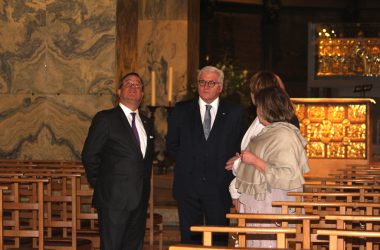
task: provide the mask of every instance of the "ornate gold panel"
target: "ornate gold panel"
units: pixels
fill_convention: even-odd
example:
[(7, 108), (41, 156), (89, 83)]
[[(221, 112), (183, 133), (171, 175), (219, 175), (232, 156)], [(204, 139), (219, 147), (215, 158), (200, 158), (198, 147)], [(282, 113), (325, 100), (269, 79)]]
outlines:
[(366, 159), (370, 153), (368, 153), (370, 142), (370, 131), (368, 131), (371, 121), (369, 115), (369, 111), (370, 103), (374, 101), (370, 99), (355, 99), (349, 98), (345, 99), (341, 98), (337, 99), (295, 98), (293, 100), (295, 111), (300, 123), (300, 130), (302, 134), (308, 142), (307, 147), (307, 153), (309, 158), (342, 159)]

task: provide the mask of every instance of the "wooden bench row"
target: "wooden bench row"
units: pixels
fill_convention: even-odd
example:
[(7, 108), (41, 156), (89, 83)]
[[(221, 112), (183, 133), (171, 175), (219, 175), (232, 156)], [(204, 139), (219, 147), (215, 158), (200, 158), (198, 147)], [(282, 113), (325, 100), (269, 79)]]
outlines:
[[(79, 245), (84, 249), (92, 249), (92, 243), (88, 240), (78, 240), (77, 235), (77, 221), (76, 212), (77, 208), (76, 195), (76, 176), (64, 177), (68, 181), (62, 181), (62, 179), (57, 177), (52, 177), (46, 178), (41, 177), (7, 178), (0, 178), (0, 184), (6, 186), (7, 190), (3, 191), (3, 227), (4, 245), (10, 245), (13, 247), (21, 247), (24, 238), (34, 238), (32, 246), (41, 249), (47, 248), (62, 249), (77, 249)], [(62, 183), (62, 189), (58, 193), (52, 186), (55, 178)], [(61, 191), (67, 189), (66, 193)]]
[[(92, 249), (92, 244), (99, 248), (99, 237), (97, 227), (97, 215), (95, 211), (91, 206), (92, 194), (93, 192), (89, 186), (84, 175), (85, 171), (82, 165), (78, 163), (62, 162), (58, 163), (54, 162), (33, 163), (31, 162), (7, 162), (0, 161), (0, 185), (10, 181), (23, 183), (23, 187), (18, 191), (22, 196), (24, 202), (28, 200), (25, 195), (31, 187), (26, 187), (25, 180), (29, 178), (36, 180), (45, 179), (49, 181), (44, 187), (42, 200), (44, 205), (42, 212), (44, 216), (40, 216), (30, 215), (26, 212), (17, 211), (12, 214), (23, 214), (22, 220), (18, 220), (13, 217), (8, 219), (8, 224), (14, 221), (18, 223), (25, 223), (27, 216), (34, 223), (41, 223), (46, 236), (44, 240), (39, 239), (33, 241), (33, 246), (36, 247), (38, 241), (38, 247), (43, 248), (45, 244), (56, 249), (77, 249), (79, 245), (81, 249)], [(25, 235), (21, 233), (19, 238), (15, 237), (14, 246), (19, 248), (21, 239)], [(57, 232), (62, 235), (59, 235), (62, 240), (59, 242), (48, 241), (47, 239), (58, 238)], [(15, 203), (14, 201), (4, 199), (5, 212), (7, 212), (7, 204)], [(11, 236), (4, 233), (5, 240), (8, 240)], [(5, 197), (14, 195), (11, 192), (8, 196), (5, 192)], [(16, 209), (21, 209), (20, 206), (15, 205)], [(29, 200), (37, 200), (34, 196)], [(21, 226), (16, 226), (15, 229), (21, 228)], [(85, 229), (83, 225), (88, 225)]]
[[(190, 228), (193, 232), (203, 232), (203, 246), (176, 245), (169, 248), (173, 250), (200, 249), (217, 249), (221, 250), (230, 249), (247, 249), (245, 243), (246, 235), (253, 234), (273, 234), (277, 236), (277, 249), (290, 249), (294, 248), (288, 242), (301, 242), (303, 246), (299, 246), (295, 249), (312, 249), (310, 242), (310, 221), (319, 219), (319, 216), (302, 215), (268, 214), (228, 214), (227, 218), (239, 220), (238, 226), (231, 226), (227, 227), (219, 226), (194, 226)], [(325, 236), (329, 237), (328, 243), (329, 249), (335, 250), (338, 249), (347, 249), (344, 239), (346, 237), (369, 238), (375, 238), (380, 239), (380, 232), (373, 229), (371, 226), (373, 222), (380, 222), (380, 216), (372, 216), (333, 215), (324, 217), (327, 220), (335, 221), (336, 229), (318, 229), (316, 233), (318, 237)], [(214, 233), (231, 233), (239, 235), (238, 245), (233, 248), (212, 246), (212, 237)], [(269, 220), (282, 222), (278, 227), (250, 227), (246, 224), (251, 220), (265, 221)], [(368, 224), (363, 230), (347, 230), (346, 223), (354, 221)], [(298, 226), (292, 227), (288, 227), (287, 223), (290, 222), (300, 221), (303, 223), (302, 230), (299, 230)], [(366, 241), (365, 245), (366, 249), (372, 249), (373, 245), (372, 241)]]
[[(79, 237), (91, 240), (95, 249), (100, 249), (100, 244), (97, 223), (97, 214), (95, 210), (91, 205), (93, 191), (87, 182), (84, 169), (81, 164), (65, 163), (61, 163), (57, 164), (53, 163), (16, 163), (12, 162), (8, 163), (2, 163), (0, 160), (0, 177), (7, 178), (13, 177), (24, 178), (32, 177), (35, 178), (47, 178), (55, 180), (50, 184), (50, 188), (55, 192), (68, 192), (73, 189), (75, 196), (75, 207), (72, 211), (76, 213), (69, 216), (69, 218), (75, 217), (76, 221), (76, 227), (73, 232)], [(150, 246), (154, 244), (154, 235), (158, 234), (159, 248), (161, 250), (163, 246), (163, 223), (162, 216), (153, 212), (154, 208), (153, 203), (153, 178), (152, 180), (150, 202), (148, 214), (147, 226)], [(60, 184), (67, 181), (65, 179), (69, 178), (69, 183), (76, 183), (75, 188), (68, 186), (64, 187)], [(70, 182), (70, 177), (75, 177), (75, 182)], [(67, 201), (62, 204), (65, 208)], [(50, 209), (50, 205), (45, 209)], [(69, 204), (71, 210), (72, 209), (71, 204)], [(67, 236), (67, 231), (65, 233)]]
[[(329, 249), (348, 249), (343, 237), (361, 237), (376, 238), (380, 239), (379, 234), (379, 217), (374, 215), (379, 215), (380, 205), (379, 201), (380, 191), (380, 186), (376, 185), (379, 181), (375, 179), (375, 174), (368, 177), (363, 175), (362, 180), (352, 179), (345, 179), (336, 177), (320, 178), (313, 179), (314, 183), (305, 185), (305, 189), (310, 192), (290, 192), (289, 195), (296, 196), (298, 201), (294, 202), (273, 202), (273, 205), (281, 208), (283, 214), (230, 214), (226, 217), (238, 220), (239, 232), (233, 227), (228, 228), (214, 227), (193, 227), (192, 231), (202, 231), (204, 239), (204, 246), (196, 246), (199, 248), (192, 248), (186, 245), (177, 245), (169, 248), (173, 250), (186, 249), (229, 249), (216, 246), (211, 246), (212, 233), (219, 232), (233, 232), (238, 233), (239, 245), (240, 249), (245, 249), (245, 244), (246, 234), (258, 231), (264, 227), (254, 228), (248, 226), (248, 221), (256, 220), (263, 221), (268, 220), (275, 221), (281, 226), (276, 229), (287, 229), (289, 223), (294, 225), (296, 231), (294, 239), (289, 238), (286, 242), (293, 241), (302, 246), (297, 245), (297, 249), (311, 249), (312, 241), (319, 242), (323, 242), (322, 236), (328, 236)], [(260, 233), (267, 233), (276, 234), (280, 248), (289, 247), (289, 245), (283, 245), (283, 238), (272, 228), (267, 228)], [(364, 231), (357, 230), (353, 230), (353, 224), (345, 222), (355, 220), (365, 224)], [(372, 249), (372, 242), (367, 240), (366, 249)], [(299, 214), (288, 215), (290, 208), (298, 212)], [(330, 220), (335, 220), (335, 223), (326, 224)], [(315, 223), (316, 228), (312, 227), (311, 221)]]
[[(378, 207), (376, 204), (380, 188), (377, 184), (376, 175), (371, 172), (371, 175), (364, 175), (360, 182), (353, 179), (344, 179), (333, 176), (328, 180), (322, 180), (316, 185), (304, 186), (314, 191), (307, 194), (312, 196), (319, 191), (323, 192), (330, 191), (328, 192), (338, 191), (336, 192), (348, 191), (352, 192), (352, 195), (346, 195), (353, 199), (343, 202), (327, 203), (312, 201), (313, 205), (309, 203), (298, 204), (287, 204), (277, 205), (281, 206), (282, 210), (288, 212), (291, 206), (304, 209), (308, 209), (312, 208), (312, 212), (319, 213), (321, 208), (325, 207), (334, 208), (336, 213), (345, 214), (351, 214), (358, 213), (371, 215), (378, 213)], [(88, 205), (88, 198), (92, 196), (92, 190), (88, 187), (82, 190), (82, 187), (86, 187), (87, 183), (80, 181), (83, 176), (84, 170), (80, 163), (73, 164), (65, 162), (58, 163), (54, 162), (42, 162), (38, 163), (34, 162), (0, 162), (0, 171), (3, 177), (17, 176), (21, 178), (27, 178), (24, 176), (39, 176), (39, 178), (46, 178), (46, 172), (50, 172), (49, 180), (54, 176), (61, 178), (64, 176), (76, 175), (77, 183), (83, 183), (76, 187), (77, 193), (74, 199), (77, 204), (83, 204), (77, 198), (82, 196)], [(96, 212), (94, 215), (86, 214), (82, 219), (88, 219), (92, 221), (96, 221)], [(277, 226), (273, 230), (277, 229), (276, 233), (281, 243), (283, 236)], [(207, 232), (206, 241), (210, 242), (212, 232)], [(282, 222), (280, 227), (288, 230), (286, 226), (288, 222)], [(79, 220), (80, 211), (76, 213), (77, 219)], [(69, 204), (71, 200), (67, 200), (62, 204)], [(355, 198), (359, 198), (358, 202), (352, 202)], [(302, 197), (306, 197), (304, 193), (297, 196)], [(327, 218), (329, 210), (323, 216)], [(256, 229), (250, 228), (252, 234)], [(292, 231), (298, 228), (288, 228)], [(305, 241), (302, 241), (305, 250)], [(198, 228), (193, 230), (204, 230)], [(80, 223), (76, 224), (79, 228)], [(319, 229), (322, 230), (331, 230), (329, 229)], [(326, 183), (335, 183), (329, 185)], [(84, 182), (86, 178), (82, 178)], [(341, 196), (343, 195), (337, 195), (335, 197)], [(329, 196), (334, 198), (334, 195)], [(340, 204), (345, 202), (345, 205)], [(239, 235), (239, 238), (244, 235)]]

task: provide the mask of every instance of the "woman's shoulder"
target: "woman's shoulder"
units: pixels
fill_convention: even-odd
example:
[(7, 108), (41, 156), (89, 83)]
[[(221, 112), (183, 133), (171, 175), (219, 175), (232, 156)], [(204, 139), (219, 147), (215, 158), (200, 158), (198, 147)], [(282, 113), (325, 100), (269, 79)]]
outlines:
[(277, 141), (292, 140), (293, 138), (297, 138), (300, 133), (298, 128), (291, 124), (284, 122), (277, 122), (266, 126), (263, 130), (259, 135), (267, 138), (273, 140)]
[(268, 128), (268, 132), (274, 136), (275, 140), (282, 141), (287, 143), (291, 143), (291, 141), (297, 141), (297, 142), (301, 141), (302, 144), (306, 144), (306, 141), (301, 134), (299, 129), (295, 126), (292, 124), (285, 122), (277, 122), (267, 126)]
[(277, 133), (292, 134), (296, 133), (300, 130), (297, 127), (292, 124), (285, 122), (276, 122), (271, 124), (267, 126), (266, 125), (266, 130), (269, 131), (271, 131), (273, 133)]

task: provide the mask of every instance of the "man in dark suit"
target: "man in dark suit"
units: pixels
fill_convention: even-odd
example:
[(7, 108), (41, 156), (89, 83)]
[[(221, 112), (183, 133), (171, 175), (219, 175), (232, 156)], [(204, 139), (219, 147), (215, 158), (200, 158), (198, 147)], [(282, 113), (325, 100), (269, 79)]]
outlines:
[(146, 224), (147, 208), (149, 198), (151, 170), (153, 157), (153, 126), (151, 121), (140, 113), (138, 109), (143, 97), (143, 81), (137, 73), (132, 72), (122, 78), (117, 92), (119, 99), (119, 105), (112, 109), (100, 111), (93, 119), (82, 153), (82, 159), (90, 185), (94, 188), (93, 204), (98, 210), (99, 228), (102, 250), (120, 250), (124, 249), (133, 250), (142, 249), (143, 245)]
[[(173, 189), (173, 197), (177, 200), (181, 234), (181, 242), (189, 244), (201, 244), (201, 238), (199, 234), (190, 233), (191, 225), (227, 225), (226, 213), (228, 213), (231, 206), (231, 202), (228, 187), (232, 177), (231, 173), (225, 170), (225, 161), (240, 151), (240, 143), (244, 130), (244, 109), (218, 98), (223, 89), (223, 81), (224, 75), (222, 71), (212, 66), (203, 67), (198, 76), (198, 90), (199, 98), (177, 104), (169, 118), (167, 141), (167, 152), (176, 159)], [(216, 244), (227, 244), (227, 238), (225, 234), (216, 239)]]

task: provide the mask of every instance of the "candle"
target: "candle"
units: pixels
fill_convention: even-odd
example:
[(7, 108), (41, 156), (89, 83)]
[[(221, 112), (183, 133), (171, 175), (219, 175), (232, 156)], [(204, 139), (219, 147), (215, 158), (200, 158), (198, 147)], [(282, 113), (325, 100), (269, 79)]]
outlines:
[(172, 96), (173, 80), (173, 67), (169, 67), (169, 73), (168, 88), (168, 98), (169, 106), (171, 105), (172, 101)]
[(156, 84), (155, 73), (152, 69), (151, 76), (151, 106), (156, 106)]

